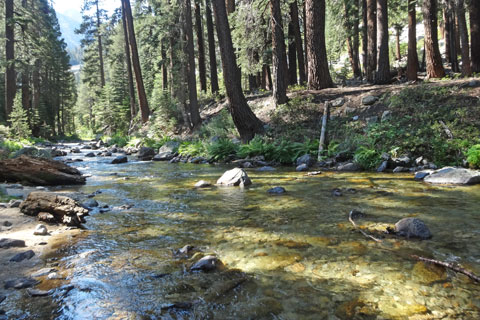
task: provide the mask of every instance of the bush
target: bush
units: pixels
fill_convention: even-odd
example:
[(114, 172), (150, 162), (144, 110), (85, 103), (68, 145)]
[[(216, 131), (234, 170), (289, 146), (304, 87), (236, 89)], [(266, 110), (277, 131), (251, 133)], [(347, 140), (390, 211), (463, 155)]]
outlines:
[(472, 168), (480, 168), (480, 144), (479, 144), (472, 146), (467, 152), (467, 161)]
[(192, 142), (190, 142), (186, 141), (181, 143), (178, 149), (178, 153), (182, 156), (203, 157), (207, 156), (207, 151), (205, 145), (202, 141)]
[(120, 134), (115, 134), (114, 136), (110, 137), (102, 137), (102, 140), (109, 146), (116, 145), (119, 147), (123, 147), (127, 145), (129, 140), (129, 138)]
[(28, 123), (28, 118), (27, 111), (23, 108), (20, 94), (17, 94), (15, 98), (13, 108), (11, 113), (9, 117), (9, 121), (11, 125), (11, 136), (15, 138), (28, 138), (32, 133)]
[(356, 151), (354, 155), (354, 161), (364, 169), (369, 170), (373, 170), (377, 168), (380, 164), (381, 162), (381, 156), (376, 150), (370, 149), (364, 146), (360, 146)]
[(208, 156), (212, 159), (216, 161), (220, 161), (224, 160), (228, 157), (236, 154), (238, 149), (238, 145), (232, 142), (231, 140), (223, 138), (221, 138), (217, 141), (213, 142), (207, 146), (207, 150)]

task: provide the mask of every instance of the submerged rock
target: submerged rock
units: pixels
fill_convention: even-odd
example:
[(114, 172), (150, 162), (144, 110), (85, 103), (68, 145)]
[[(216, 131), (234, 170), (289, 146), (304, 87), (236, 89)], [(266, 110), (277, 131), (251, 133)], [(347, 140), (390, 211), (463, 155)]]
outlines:
[(7, 248), (18, 247), (26, 247), (25, 241), (24, 240), (12, 239), (7, 238), (3, 238), (1, 239), (0, 240), (0, 248), (9, 249)]
[(264, 166), (259, 168), (255, 171), (266, 172), (275, 171), (276, 169), (274, 167), (268, 166)]
[(266, 191), (270, 194), (283, 194), (287, 191), (286, 190), (284, 187), (279, 186), (275, 187), (274, 187)]
[(46, 291), (47, 290), (42, 290), (30, 288), (28, 288), (27, 291), (27, 293), (32, 297), (47, 296), (52, 293), (51, 292), (50, 290)]
[(239, 168), (235, 168), (225, 172), (217, 181), (217, 184), (221, 185), (230, 186), (241, 186), (241, 187), (250, 185), (252, 183), (246, 172), (243, 169)]
[(91, 198), (87, 200), (82, 203), (82, 206), (86, 208), (93, 208), (98, 207), (99, 203), (98, 205), (98, 202), (94, 199)]
[(383, 161), (377, 169), (376, 171), (379, 172), (383, 172), (387, 169), (388, 165), (388, 161)]
[(425, 171), (420, 171), (415, 173), (414, 179), (418, 181), (421, 180), (422, 180), (433, 172), (434, 171), (428, 170), (423, 170)]
[(480, 183), (480, 171), (472, 170), (463, 168), (451, 167), (445, 167), (441, 169), (433, 172), (431, 174), (424, 178), (424, 181), (429, 183), (436, 184), (448, 184), (471, 185)]
[(199, 271), (208, 272), (215, 271), (215, 270), (223, 268), (223, 263), (217, 257), (209, 255), (202, 258), (193, 265), (190, 269), (192, 271)]
[(405, 218), (398, 221), (395, 225), (395, 231), (398, 235), (403, 236), (408, 238), (415, 237), (413, 238), (428, 239), (432, 237), (431, 232), (423, 221), (417, 218)]
[(356, 171), (360, 171), (361, 168), (355, 163), (351, 162), (343, 164), (339, 164), (336, 168), (337, 171), (350, 172)]
[(15, 255), (8, 261), (13, 262), (20, 262), (24, 260), (28, 260), (32, 258), (35, 254), (33, 251), (34, 250), (27, 250), (29, 251), (22, 252)]
[(116, 158), (112, 160), (111, 164), (119, 164), (128, 162), (128, 160), (127, 156), (120, 156), (116, 157)]

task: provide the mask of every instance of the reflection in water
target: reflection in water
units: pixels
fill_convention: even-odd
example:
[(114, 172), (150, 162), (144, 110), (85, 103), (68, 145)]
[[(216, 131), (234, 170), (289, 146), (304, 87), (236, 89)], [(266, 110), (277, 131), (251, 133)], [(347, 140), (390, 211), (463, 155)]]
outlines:
[[(135, 162), (122, 165), (110, 165), (95, 159), (79, 164), (81, 169), (94, 175), (78, 190), (87, 193), (102, 189), (96, 200), (114, 206), (133, 204), (132, 209), (91, 215), (87, 223), (88, 230), (83, 238), (60, 249), (57, 256), (47, 261), (47, 265), (56, 263), (74, 289), (54, 296), (54, 304), (47, 298), (39, 298), (28, 304), (16, 306), (16, 315), (44, 315), (37, 318), (80, 319), (410, 319), (480, 319), (480, 287), (463, 276), (412, 260), (409, 255), (416, 254), (459, 263), (480, 274), (480, 224), (479, 207), (480, 187), (432, 187), (413, 181), (411, 175), (389, 175), (358, 173), (324, 173), (318, 176), (306, 177), (299, 173), (281, 170), (266, 173), (248, 171), (254, 185), (248, 188), (221, 188), (193, 189), (197, 180), (215, 181), (226, 168), (218, 166)], [(405, 217), (417, 217), (425, 221), (434, 235), (433, 240), (423, 241), (397, 239), (389, 236), (382, 244), (371, 242), (353, 230), (347, 219), (348, 212), (355, 207), (367, 215), (357, 223), (380, 236), (385, 227)], [(193, 245), (205, 254), (215, 254), (225, 263), (226, 270), (207, 274), (187, 272), (188, 268), (198, 258), (198, 254), (174, 255), (173, 251), (187, 244)], [(274, 186), (284, 186), (287, 190), (286, 195), (272, 196), (265, 191)], [(340, 188), (344, 191), (340, 197), (331, 195), (334, 188)]]

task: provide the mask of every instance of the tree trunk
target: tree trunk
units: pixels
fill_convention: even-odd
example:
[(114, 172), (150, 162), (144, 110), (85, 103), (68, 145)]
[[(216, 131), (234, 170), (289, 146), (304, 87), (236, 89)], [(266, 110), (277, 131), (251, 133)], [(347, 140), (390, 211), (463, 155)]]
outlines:
[(333, 82), (330, 76), (327, 58), (325, 40), (325, 0), (306, 0), (305, 2), (307, 19), (306, 22), (308, 57), (309, 63), (308, 88), (317, 90), (325, 88), (333, 87)]
[(460, 40), (461, 46), (462, 72), (463, 76), (469, 77), (472, 73), (471, 66), (469, 45), (468, 38), (468, 32), (466, 22), (465, 13), (464, 0), (457, 0), (457, 12)]
[[(23, 109), (27, 111), (29, 113), (31, 108), (30, 105), (30, 78), (29, 71), (27, 67), (28, 66), (24, 66), (24, 69), (22, 73), (21, 80), (22, 103)], [(28, 121), (31, 128), (31, 119), (32, 118), (28, 117)]]
[(367, 49), (368, 54), (367, 56), (367, 60), (366, 77), (368, 82), (373, 83), (375, 79), (375, 74), (377, 58), (377, 47), (376, 43), (377, 35), (377, 29), (376, 6), (376, 0), (367, 0), (367, 34), (368, 32)]
[(450, 41), (451, 37), (450, 31), (451, 33), (451, 27), (450, 29), (451, 22), (450, 17), (448, 13), (448, 0), (444, 0), (445, 4), (445, 8), (443, 8), (442, 13), (443, 17), (444, 31), (445, 51), (445, 59), (449, 64), (451, 61), (451, 45)]
[(432, 78), (441, 78), (445, 76), (445, 72), (443, 66), (438, 44), (437, 27), (437, 4), (436, 0), (424, 0), (422, 9), (423, 13), (424, 20), (425, 38), (425, 51), (426, 61), (427, 77)]
[(137, 91), (139, 102), (142, 121), (144, 124), (148, 121), (150, 112), (143, 82), (143, 79), (139, 59), (138, 52), (134, 30), (133, 20), (130, 3), (130, 0), (122, 0), (122, 7), (125, 12), (125, 16), (128, 36), (133, 68), (135, 76)]
[[(293, 85), (297, 84), (297, 67), (296, 46), (296, 42), (294, 28), (292, 19), (291, 18), (288, 27), (288, 73), (289, 85)], [(292, 3), (290, 6), (290, 15), (292, 15)]]
[(377, 15), (378, 37), (378, 61), (376, 74), (375, 83), (380, 84), (384, 84), (389, 83), (391, 79), (390, 76), (389, 51), (388, 40), (388, 15), (387, 0), (377, 0)]
[(480, 72), (480, 0), (471, 0), (469, 8), (470, 16), (471, 50), (471, 64), (472, 72), (476, 73)]
[(456, 50), (457, 46), (456, 41), (455, 24), (455, 20), (453, 0), (446, 0), (445, 16), (446, 34), (446, 39), (445, 45), (446, 43), (447, 61), (451, 64), (452, 72), (457, 72), (459, 71), (457, 55), (457, 51)]
[(409, 81), (413, 81), (417, 80), (418, 66), (417, 41), (416, 43), (416, 9), (415, 11), (416, 1), (414, 0), (408, 0), (408, 44), (407, 63), (407, 67), (406, 76)]
[(36, 59), (34, 64), (34, 68), (32, 74), (32, 82), (33, 88), (32, 93), (33, 91), (32, 98), (32, 108), (34, 112), (38, 111), (40, 103), (40, 69), (41, 63), (40, 65), (40, 60)]
[(168, 90), (168, 79), (167, 60), (167, 55), (166, 53), (165, 42), (163, 38), (161, 41), (161, 48), (162, 68), (162, 88), (164, 91)]
[(6, 40), (5, 49), (6, 69), (5, 76), (5, 111), (6, 119), (8, 119), (11, 112), (13, 108), (14, 99), (16, 94), (16, 80), (15, 63), (14, 44), (15, 40), (14, 35), (14, 23), (13, 19), (14, 13), (14, 0), (6, 0), (5, 5), (5, 36)]
[(202, 21), (201, 17), (200, 0), (195, 0), (195, 14), (196, 34), (198, 54), (199, 73), (200, 81), (200, 87), (201, 91), (206, 92), (207, 90), (206, 72), (205, 57), (205, 52), (204, 45)]
[(103, 58), (103, 51), (102, 40), (100, 30), (101, 27), (100, 14), (98, 3), (100, 1), (96, 0), (95, 2), (96, 8), (97, 28), (97, 39), (98, 43), (99, 63), (100, 73), (101, 87), (103, 88), (105, 85), (104, 63)]
[(210, 6), (210, 0), (206, 0), (205, 6), (206, 8), (206, 14), (207, 32), (208, 40), (209, 54), (210, 72), (211, 92), (214, 94), (218, 92), (219, 90), (217, 70), (216, 51), (215, 53), (216, 48), (215, 43), (214, 30), (212, 18), (212, 14)]
[(402, 57), (401, 54), (400, 41), (400, 37), (403, 27), (400, 25), (396, 25), (395, 28), (396, 50), (396, 60), (399, 61), (400, 61)]
[(285, 46), (284, 33), (282, 24), (282, 20), (280, 4), (280, 0), (270, 0), (271, 18), (272, 42), (272, 56), (273, 78), (273, 96), (276, 105), (287, 103), (288, 99), (286, 94), (287, 88), (287, 63)]
[(352, 7), (348, 1), (344, 1), (344, 28), (346, 32), (347, 36), (346, 40), (347, 44), (347, 50), (349, 57), (349, 61), (355, 78), (361, 78), (361, 72), (359, 62), (358, 48), (359, 44), (358, 31), (358, 1), (356, 1)]
[(305, 71), (305, 78), (308, 83), (308, 74), (309, 69), (308, 52), (307, 37), (306, 22), (307, 21), (306, 14), (306, 8), (305, 1), (307, 0), (304, 0), (303, 11), (303, 22), (304, 42), (304, 51)]
[(233, 46), (227, 14), (224, 0), (213, 0), (213, 7), (221, 56), (224, 79), (224, 84), (227, 96), (229, 109), (234, 123), (238, 131), (243, 142), (248, 142), (258, 133), (263, 132), (263, 124), (255, 115), (251, 110), (247, 103), (241, 87), (241, 82), (240, 71), (237, 65), (235, 53)]
[(362, 30), (362, 49), (363, 53), (362, 60), (363, 71), (366, 78), (366, 73), (368, 61), (368, 31), (367, 24), (368, 26), (367, 11), (367, 0), (362, 0), (362, 25), (363, 23)]
[(227, 15), (228, 14), (233, 13), (235, 10), (235, 0), (225, 0), (226, 4)]
[(300, 84), (304, 84), (306, 82), (305, 67), (304, 54), (302, 46), (302, 41), (299, 22), (299, 14), (298, 9), (297, 0), (295, 0), (290, 6), (291, 17), (294, 31), (295, 44), (296, 48), (296, 54), (298, 62), (299, 78)]
[(192, 128), (197, 128), (201, 124), (201, 120), (198, 103), (196, 83), (195, 68), (195, 58), (194, 47), (193, 32), (192, 19), (191, 4), (190, 0), (184, 0), (184, 11), (185, 19), (184, 24), (186, 41), (185, 45), (186, 53), (185, 51), (188, 61), (186, 70), (187, 74), (187, 79), (189, 95), (189, 109), (191, 125)]
[(128, 84), (129, 94), (129, 98), (130, 112), (131, 120), (133, 120), (137, 113), (137, 110), (135, 100), (134, 84), (131, 59), (129, 45), (129, 41), (127, 29), (127, 24), (125, 11), (122, 5), (122, 24), (124, 36), (125, 44), (124, 48), (125, 52), (125, 56), (127, 72)]

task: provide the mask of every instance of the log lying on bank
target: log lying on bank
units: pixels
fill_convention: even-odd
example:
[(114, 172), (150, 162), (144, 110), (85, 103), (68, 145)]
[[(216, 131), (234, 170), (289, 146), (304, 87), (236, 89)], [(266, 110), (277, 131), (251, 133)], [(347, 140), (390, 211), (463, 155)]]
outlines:
[(36, 185), (47, 186), (58, 185), (81, 184), (85, 184), (85, 177), (83, 177), (79, 170), (78, 170), (58, 161), (38, 158), (34, 158), (26, 156), (20, 156), (19, 158), (13, 159), (8, 159), (0, 161), (0, 181), (5, 181), (15, 183), (20, 183), (28, 185)]
[(88, 215), (88, 210), (84, 208), (76, 201), (68, 197), (58, 195), (54, 193), (44, 192), (31, 192), (26, 199), (20, 206), (21, 212), (27, 215), (34, 216), (38, 216), (39, 214), (48, 213), (53, 215), (55, 222), (62, 223), (71, 226), (78, 226), (85, 221), (84, 216)]

